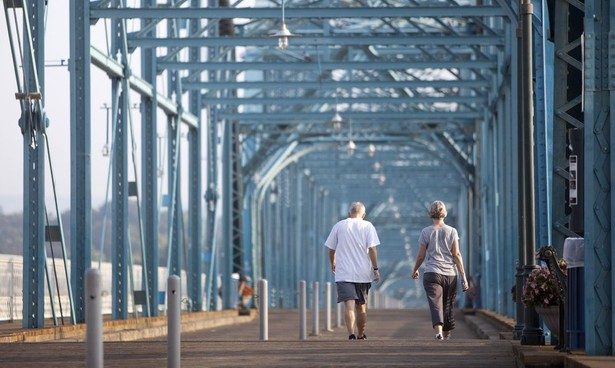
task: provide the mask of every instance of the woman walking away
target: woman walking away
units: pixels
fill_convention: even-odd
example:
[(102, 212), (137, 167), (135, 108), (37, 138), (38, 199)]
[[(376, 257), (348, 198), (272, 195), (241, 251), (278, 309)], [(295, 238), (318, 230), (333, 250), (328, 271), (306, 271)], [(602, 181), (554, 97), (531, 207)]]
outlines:
[(428, 214), (434, 224), (423, 229), (419, 239), (419, 251), (413, 271), (412, 278), (419, 279), (419, 268), (423, 262), (427, 253), (429, 257), (425, 266), (425, 273), (423, 277), (423, 285), (426, 293), (431, 315), (432, 325), (436, 333), (436, 340), (450, 339), (455, 324), (453, 310), (453, 304), (457, 294), (457, 274), (455, 266), (461, 278), (463, 291), (468, 290), (468, 283), (465, 275), (462, 258), (459, 248), (459, 238), (457, 230), (453, 227), (445, 224), (444, 219), (447, 215), (446, 207), (442, 201), (435, 201), (431, 204)]

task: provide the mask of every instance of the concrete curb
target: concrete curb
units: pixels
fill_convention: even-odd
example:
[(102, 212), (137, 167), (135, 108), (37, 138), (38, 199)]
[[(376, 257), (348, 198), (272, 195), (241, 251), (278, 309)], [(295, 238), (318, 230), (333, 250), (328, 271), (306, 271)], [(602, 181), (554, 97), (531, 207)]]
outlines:
[[(158, 317), (146, 317), (124, 320), (107, 320), (103, 322), (104, 341), (127, 341), (165, 336), (167, 332), (167, 316)], [(36, 342), (64, 340), (79, 341), (85, 341), (86, 324), (78, 324), (37, 329), (21, 330), (0, 337), (0, 343), (21, 342)], [(187, 332), (227, 325), (244, 323), (252, 321), (257, 313), (255, 309), (248, 315), (241, 315), (235, 310), (224, 310), (222, 311), (182, 313), (182, 332)]]

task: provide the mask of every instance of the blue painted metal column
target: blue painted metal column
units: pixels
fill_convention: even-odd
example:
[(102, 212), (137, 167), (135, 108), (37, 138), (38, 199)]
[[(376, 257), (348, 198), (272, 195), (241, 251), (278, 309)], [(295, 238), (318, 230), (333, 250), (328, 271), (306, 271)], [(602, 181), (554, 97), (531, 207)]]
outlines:
[[(202, 167), (201, 160), (202, 148), (201, 137), (202, 133), (201, 108), (201, 101), (202, 97), (199, 90), (191, 90), (189, 93), (189, 111), (198, 118), (198, 127), (191, 127), (188, 133), (189, 155), (189, 170), (188, 199), (189, 207), (188, 211), (189, 227), (190, 251), (191, 262), (190, 263), (190, 274), (188, 278), (189, 292), (189, 296), (192, 302), (191, 306), (193, 311), (199, 311), (203, 309), (203, 287), (201, 275), (203, 271), (202, 215)], [(200, 31), (200, 19), (190, 19), (190, 34), (195, 35)], [(200, 48), (190, 48), (189, 53), (190, 62), (198, 62), (200, 59)], [(192, 0), (191, 5), (196, 8), (200, 6), (201, 0)]]
[(23, 274), (23, 294), (24, 298), (23, 315), (23, 328), (44, 328), (45, 242), (44, 234), (45, 226), (45, 143), (44, 134), (46, 122), (43, 109), (44, 87), (44, 29), (45, 1), (37, 0), (23, 6), (24, 41), (23, 70), (24, 75), (22, 95), (19, 95), (21, 107), (21, 115), (19, 123), (23, 137), (23, 200), (24, 215), (23, 220), (23, 257), (24, 261)]
[(304, 199), (303, 180), (304, 176), (303, 172), (299, 166), (296, 163), (293, 167), (293, 183), (295, 196), (294, 199), (293, 204), (295, 216), (295, 220), (293, 226), (294, 239), (293, 244), (294, 248), (295, 280), (304, 280), (304, 274), (303, 270), (305, 266), (304, 255), (303, 248), (304, 250), (303, 237), (303, 224), (304, 218), (303, 203)]
[[(203, 271), (202, 240), (202, 224), (201, 220), (202, 210), (202, 198), (201, 193), (202, 189), (201, 178), (201, 130), (199, 124), (199, 128), (191, 128), (188, 133), (189, 151), (189, 186), (188, 201), (189, 207), (188, 212), (189, 228), (190, 250), (190, 274), (188, 279), (189, 291), (189, 296), (192, 302), (192, 310), (197, 311), (202, 310), (203, 301), (202, 300), (203, 288), (201, 276)], [(191, 101), (196, 100), (200, 100), (200, 93), (196, 93), (197, 96), (192, 96), (191, 92)], [(198, 111), (194, 111), (198, 117)]]
[[(128, 281), (129, 265), (128, 202), (128, 167), (129, 101), (129, 91), (128, 78), (130, 74), (126, 51), (126, 46), (123, 41), (124, 30), (124, 20), (117, 18), (111, 18), (111, 54), (116, 55), (121, 54), (121, 62), (126, 71), (123, 78), (112, 78), (112, 117), (114, 129), (113, 151), (112, 156), (113, 164), (112, 187), (112, 265), (113, 271), (112, 280), (112, 313), (114, 319), (126, 319), (128, 315)], [(114, 6), (118, 5), (120, 1), (114, 0)]]
[(613, 114), (615, 107), (615, 95), (612, 91), (615, 85), (613, 58), (615, 47), (612, 36), (615, 32), (615, 3), (597, 0), (587, 0), (585, 4), (585, 101), (584, 158), (585, 168), (584, 172), (585, 188), (584, 193), (585, 277), (585, 330), (585, 350), (588, 355), (613, 355), (613, 288), (614, 282), (612, 264), (615, 237), (612, 230), (612, 220), (615, 216), (615, 207), (612, 186), (615, 181), (615, 159), (612, 144), (615, 140), (615, 118)]
[[(232, 289), (231, 275), (233, 271), (233, 230), (232, 218), (233, 204), (232, 199), (233, 175), (232, 171), (233, 169), (232, 152), (233, 148), (232, 137), (232, 122), (225, 121), (222, 142), (222, 185), (224, 189), (222, 193), (222, 249), (223, 255), (221, 256), (222, 294), (222, 298), (223, 308), (227, 309), (232, 307), (232, 303), (230, 290)], [(254, 245), (258, 240), (252, 239)], [(262, 213), (256, 213), (259, 217)], [(259, 260), (253, 260), (256, 264)], [(252, 195), (256, 195), (255, 191)]]
[(167, 201), (168, 247), (167, 252), (168, 257), (167, 261), (168, 275), (178, 275), (181, 279), (182, 261), (182, 249), (181, 218), (180, 174), (181, 170), (180, 159), (180, 135), (181, 129), (179, 119), (175, 116), (168, 115), (167, 118), (167, 148), (169, 160), (168, 162)]
[(91, 139), (90, 52), (90, 44), (89, 1), (70, 0), (70, 60), (69, 67), (70, 75), (71, 153), (71, 280), (71, 285), (74, 297), (75, 319), (77, 323), (85, 323), (85, 271), (91, 267), (91, 250), (92, 246), (91, 235)]
[[(149, 308), (146, 312), (146, 316), (157, 316), (159, 302), (158, 298), (159, 282), (158, 278), (159, 256), (159, 241), (158, 234), (159, 228), (158, 169), (157, 94), (153, 92), (152, 97), (141, 95), (141, 138), (142, 142), (141, 155), (141, 175), (142, 179), (141, 184), (141, 207), (143, 222), (145, 257), (143, 261), (144, 266), (142, 270), (143, 289), (149, 301)], [(144, 48), (141, 52), (141, 72), (144, 79), (152, 85), (152, 90), (157, 91), (156, 54), (153, 48)], [(156, 8), (156, 0), (142, 0), (142, 7), (147, 8)], [(145, 18), (142, 22), (142, 28), (147, 29), (153, 21)], [(145, 33), (147, 37), (156, 37), (156, 30), (154, 27)]]
[[(546, 143), (553, 141), (549, 135), (549, 128), (552, 124), (552, 105), (549, 101), (549, 96), (546, 91), (551, 90), (547, 84), (550, 78), (547, 69), (546, 58), (547, 29), (544, 20), (544, 1), (531, 0), (534, 5), (533, 38), (533, 53), (535, 84), (535, 133), (536, 137), (535, 144), (536, 186), (537, 234), (537, 245), (540, 247), (551, 244), (550, 189), (549, 183), (551, 168), (548, 157), (550, 152)], [(560, 252), (563, 247), (559, 247)]]
[(516, 153), (517, 149), (517, 143), (516, 124), (518, 120), (517, 108), (517, 83), (518, 67), (512, 66), (517, 59), (518, 51), (516, 45), (516, 22), (506, 23), (506, 46), (502, 56), (512, 65), (503, 79), (506, 83), (506, 88), (503, 94), (504, 99), (502, 105), (503, 112), (501, 129), (502, 141), (501, 155), (505, 163), (501, 192), (500, 209), (501, 218), (500, 235), (501, 243), (505, 248), (502, 253), (504, 266), (503, 275), (503, 308), (502, 313), (513, 318), (516, 314), (516, 305), (513, 301), (513, 285), (516, 285), (516, 277), (518, 260), (517, 255), (518, 235), (518, 224), (516, 220), (518, 211), (517, 204), (517, 194), (518, 186), (516, 181), (518, 162)]

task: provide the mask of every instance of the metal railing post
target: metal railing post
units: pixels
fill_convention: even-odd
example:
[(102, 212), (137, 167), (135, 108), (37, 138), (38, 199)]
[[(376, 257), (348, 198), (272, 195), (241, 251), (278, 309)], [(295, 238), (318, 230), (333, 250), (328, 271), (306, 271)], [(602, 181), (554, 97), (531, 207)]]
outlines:
[(259, 339), (262, 341), (267, 341), (268, 339), (268, 283), (266, 279), (260, 279), (259, 282), (259, 306), (260, 310), (259, 321)]
[(103, 368), (103, 338), (102, 315), (102, 302), (101, 283), (102, 277), (101, 272), (97, 269), (88, 269), (85, 274), (86, 282), (85, 288), (86, 298), (85, 302), (86, 332), (87, 351), (86, 354), (86, 366), (89, 368)]
[(307, 288), (305, 280), (301, 280), (299, 283), (299, 340), (307, 340)]
[(325, 286), (325, 330), (328, 331), (332, 331), (331, 320), (331, 315), (332, 311), (331, 304), (331, 283), (326, 281)]
[(180, 304), (181, 297), (180, 278), (176, 275), (172, 275), (168, 277), (167, 284), (167, 331), (168, 335), (167, 348), (167, 359), (169, 368), (179, 368), (181, 365), (181, 327)]
[(312, 306), (312, 310), (313, 314), (312, 313), (313, 321), (313, 328), (312, 335), (314, 336), (318, 336), (319, 334), (319, 284), (316, 280), (313, 284)]

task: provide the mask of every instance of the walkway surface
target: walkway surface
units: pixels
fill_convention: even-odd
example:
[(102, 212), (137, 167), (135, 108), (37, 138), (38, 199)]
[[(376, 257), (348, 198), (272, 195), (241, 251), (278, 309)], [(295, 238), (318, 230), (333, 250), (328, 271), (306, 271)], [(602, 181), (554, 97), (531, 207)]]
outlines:
[[(308, 312), (308, 339), (300, 342), (298, 329), (299, 323), (298, 310), (274, 310), (269, 311), (269, 341), (259, 341), (259, 319), (254, 310), (252, 316), (231, 324), (181, 333), (181, 367), (405, 367), (494, 367), (503, 368), (510, 367), (537, 366), (563, 367), (563, 358), (552, 364), (554, 360), (545, 357), (561, 354), (552, 351), (552, 347), (536, 347), (541, 354), (543, 359), (528, 365), (519, 362), (519, 342), (499, 338), (496, 325), (484, 325), (484, 320), (477, 315), (465, 316), (458, 311), (457, 327), (453, 334), (453, 339), (446, 341), (435, 340), (427, 310), (370, 310), (367, 334), (369, 339), (349, 341), (345, 327), (335, 327), (330, 331), (320, 330), (317, 336), (310, 334), (313, 330), (311, 317)], [(38, 342), (16, 342), (0, 344), (0, 367), (85, 367), (86, 344), (78, 338)], [(128, 341), (105, 341), (104, 346), (104, 367), (167, 367), (167, 345), (165, 336)], [(574, 367), (614, 367), (608, 365), (574, 365)], [(322, 316), (319, 324), (321, 328), (325, 326)]]

